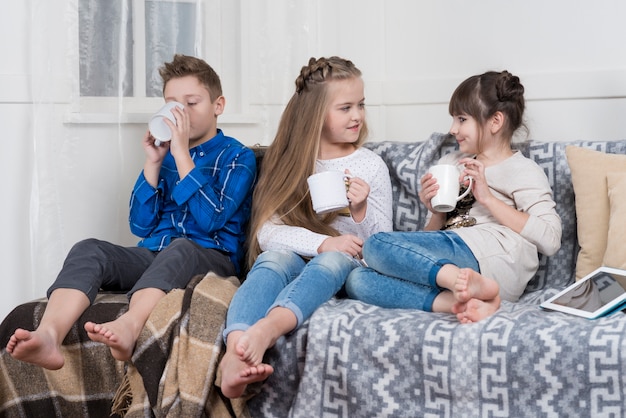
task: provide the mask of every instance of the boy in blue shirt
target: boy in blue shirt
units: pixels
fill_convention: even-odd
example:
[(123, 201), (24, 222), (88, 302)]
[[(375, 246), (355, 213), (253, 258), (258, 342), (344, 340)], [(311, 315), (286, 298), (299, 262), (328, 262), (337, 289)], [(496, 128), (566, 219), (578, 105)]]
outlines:
[(71, 249), (57, 278), (47, 293), (49, 300), (41, 322), (35, 331), (17, 329), (7, 344), (7, 350), (14, 358), (50, 369), (60, 369), (65, 362), (59, 346), (75, 322), (94, 300), (99, 290), (129, 291), (129, 310), (114, 321), (101, 324), (87, 322), (84, 327), (92, 340), (108, 345), (114, 358), (125, 361), (131, 358), (139, 334), (155, 305), (169, 290), (185, 287), (193, 276), (211, 271), (222, 276), (238, 275), (241, 264), (246, 225), (250, 215), (251, 193), (256, 173), (256, 162), (254, 153), (236, 140), (226, 136), (217, 127), (217, 118), (223, 111), (225, 104), (219, 77), (205, 61), (194, 57), (175, 55), (172, 62), (164, 64), (160, 71), (165, 102), (176, 101), (184, 105), (183, 109), (176, 107), (172, 110), (177, 124), (166, 121), (172, 131), (171, 141), (158, 145), (148, 131), (142, 141), (147, 160), (131, 194), (129, 222), (131, 231), (141, 239), (136, 247), (124, 247), (104, 241), (89, 239), (79, 242)]

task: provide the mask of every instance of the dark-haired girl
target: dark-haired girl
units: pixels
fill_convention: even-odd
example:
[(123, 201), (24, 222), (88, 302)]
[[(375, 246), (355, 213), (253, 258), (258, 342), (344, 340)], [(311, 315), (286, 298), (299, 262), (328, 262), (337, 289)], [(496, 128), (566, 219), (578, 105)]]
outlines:
[(421, 180), (420, 200), (430, 210), (425, 231), (377, 233), (364, 243), (363, 256), (368, 266), (353, 270), (347, 280), (346, 289), (349, 297), (387, 308), (411, 308), (437, 312), (452, 312), (463, 323), (478, 321), (494, 313), (500, 307), (501, 299), (516, 301), (538, 269), (538, 252), (551, 256), (559, 249), (561, 238), (561, 221), (556, 211), (550, 186), (543, 170), (534, 162), (511, 148), (512, 135), (523, 126), (524, 89), (518, 77), (504, 71), (473, 76), (461, 83), (452, 95), (448, 108), (453, 120), (450, 132), (459, 143), (459, 151), (442, 157), (440, 163), (464, 165), (459, 181), (472, 176), (470, 199), (461, 200), (454, 211), (447, 213), (434, 212), (431, 202), (438, 189), (437, 179), (427, 173)]

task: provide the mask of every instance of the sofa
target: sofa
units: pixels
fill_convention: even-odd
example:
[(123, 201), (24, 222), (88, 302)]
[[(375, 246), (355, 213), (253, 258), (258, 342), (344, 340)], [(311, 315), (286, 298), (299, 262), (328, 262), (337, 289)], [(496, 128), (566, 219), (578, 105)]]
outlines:
[[(0, 354), (0, 416), (13, 417), (42, 415), (42, 411), (53, 411), (56, 416), (110, 416), (113, 402), (115, 416), (378, 417), (626, 417), (626, 315), (620, 311), (611, 316), (592, 320), (541, 309), (539, 304), (581, 276), (596, 263), (626, 268), (625, 246), (618, 241), (624, 230), (624, 194), (613, 183), (626, 184), (626, 140), (550, 142), (532, 140), (514, 145), (546, 170), (563, 225), (562, 248), (553, 257), (540, 256), (540, 268), (517, 303), (505, 302), (493, 316), (473, 324), (460, 324), (453, 315), (400, 309), (385, 309), (337, 296), (320, 307), (300, 329), (280, 339), (264, 358), (276, 370), (266, 381), (250, 386), (244, 397), (230, 402), (219, 392), (219, 358), (224, 349), (219, 336), (228, 303), (239, 282), (234, 278), (220, 278), (211, 274), (193, 279), (188, 288), (170, 292), (155, 309), (141, 336), (131, 363), (115, 362), (101, 344), (90, 343), (81, 327), (86, 320), (106, 321), (127, 309), (124, 295), (100, 294), (97, 302), (85, 312), (64, 343), (66, 367), (53, 373), (12, 359), (3, 348)], [(434, 133), (426, 140), (409, 143), (389, 141), (371, 142), (365, 145), (380, 155), (389, 167), (394, 193), (394, 229), (406, 231), (420, 230), (427, 214), (417, 195), (418, 180), (438, 157), (455, 149), (457, 143), (447, 134)], [(15, 326), (34, 327), (46, 302), (42, 299), (17, 306), (0, 325), (0, 343), (4, 347)], [(587, 242), (579, 231), (600, 236), (600, 242)], [(591, 166), (585, 152), (597, 159)], [(603, 156), (614, 158), (605, 165)]]

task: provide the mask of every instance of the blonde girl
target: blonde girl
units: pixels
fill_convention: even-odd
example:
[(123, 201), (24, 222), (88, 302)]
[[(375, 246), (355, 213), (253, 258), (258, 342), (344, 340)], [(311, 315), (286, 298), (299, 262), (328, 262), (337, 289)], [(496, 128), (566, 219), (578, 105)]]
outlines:
[[(372, 234), (392, 229), (391, 187), (388, 170), (381, 158), (369, 150), (361, 147), (366, 137), (364, 85), (360, 72), (351, 61), (337, 57), (309, 59), (296, 80), (296, 90), (285, 109), (275, 138), (264, 157), (260, 179), (254, 193), (249, 252), (250, 272), (230, 303), (224, 335), (228, 349), (220, 366), (222, 371), (221, 391), (229, 398), (241, 396), (247, 384), (267, 378), (274, 371), (270, 365), (262, 363), (264, 353), (282, 336), (296, 329), (312, 314), (317, 307), (331, 298), (341, 289), (349, 273), (360, 264), (363, 241)], [(338, 170), (352, 175), (348, 181), (347, 196), (350, 203), (347, 211), (318, 215), (314, 212), (308, 192), (307, 179), (312, 174), (327, 170)]]

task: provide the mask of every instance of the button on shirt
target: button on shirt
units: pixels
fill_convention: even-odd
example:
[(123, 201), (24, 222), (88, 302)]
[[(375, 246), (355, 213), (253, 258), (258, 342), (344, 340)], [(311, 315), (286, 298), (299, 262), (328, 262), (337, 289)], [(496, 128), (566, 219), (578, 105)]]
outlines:
[(196, 167), (183, 179), (179, 177), (173, 156), (169, 152), (165, 157), (160, 171), (158, 188), (154, 188), (147, 181), (142, 170), (131, 195), (129, 222), (132, 233), (142, 238), (137, 245), (155, 251), (163, 250), (174, 238), (188, 238), (206, 248), (214, 248), (229, 254), (237, 269), (243, 256), (243, 247), (247, 223), (250, 215), (251, 201), (251, 193), (256, 174), (256, 160), (253, 152), (233, 138), (227, 137), (219, 129), (217, 135), (208, 141), (189, 150)]

